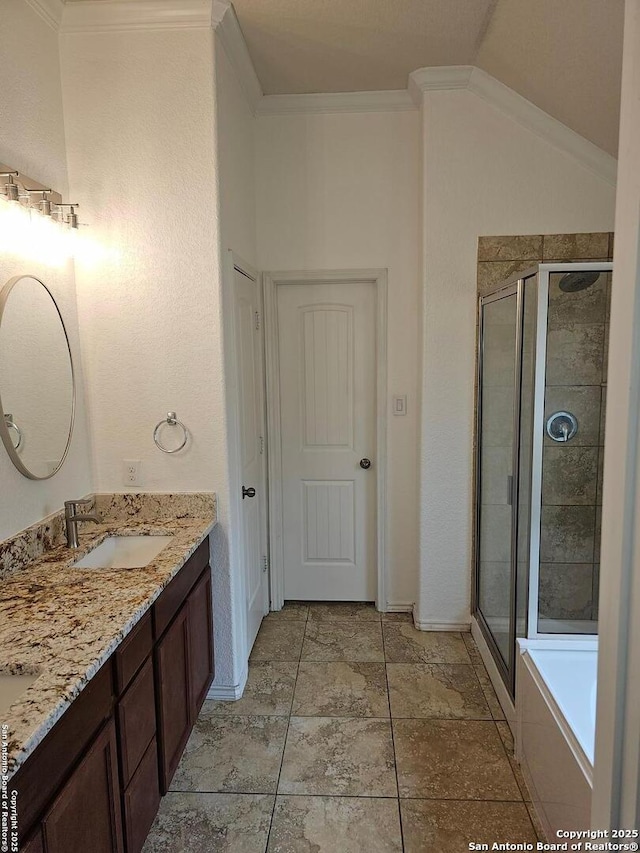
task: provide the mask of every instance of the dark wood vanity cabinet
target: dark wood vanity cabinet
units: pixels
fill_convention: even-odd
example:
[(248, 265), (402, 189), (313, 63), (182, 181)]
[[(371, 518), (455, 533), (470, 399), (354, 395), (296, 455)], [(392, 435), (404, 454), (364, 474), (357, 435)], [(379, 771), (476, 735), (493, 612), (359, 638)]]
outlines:
[(177, 766), (213, 677), (213, 643), (211, 582), (208, 541), (205, 540), (115, 652), (9, 783), (18, 792), (21, 853), (59, 853), (78, 850), (94, 853), (139, 853)]
[(160, 733), (160, 773), (162, 794), (166, 793), (214, 675), (212, 632), (211, 572), (206, 571), (200, 575), (184, 603), (156, 646), (156, 680), (158, 699), (158, 722)]

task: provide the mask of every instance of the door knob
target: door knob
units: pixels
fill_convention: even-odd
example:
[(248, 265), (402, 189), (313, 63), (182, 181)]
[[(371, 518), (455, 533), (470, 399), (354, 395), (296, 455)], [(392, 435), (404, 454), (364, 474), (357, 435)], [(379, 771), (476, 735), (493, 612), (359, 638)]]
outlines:
[(242, 490), (242, 497), (243, 501), (246, 497), (252, 498), (255, 497), (256, 491), (254, 487), (246, 488), (243, 485)]
[(360, 467), (366, 470), (370, 468), (371, 466), (371, 460), (365, 457), (360, 460)]

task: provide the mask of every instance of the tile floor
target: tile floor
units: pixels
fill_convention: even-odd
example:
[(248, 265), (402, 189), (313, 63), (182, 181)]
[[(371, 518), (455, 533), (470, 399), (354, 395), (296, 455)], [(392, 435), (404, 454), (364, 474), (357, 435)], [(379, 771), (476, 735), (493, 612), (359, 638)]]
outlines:
[(513, 740), (470, 634), (418, 632), (407, 614), (380, 614), (370, 605), (328, 604), (290, 604), (265, 619), (251, 656), (248, 683), (243, 698), (236, 702), (206, 702), (144, 849), (144, 853), (367, 853), (463, 853), (472, 841), (536, 842), (539, 836), (526, 788), (513, 757)]

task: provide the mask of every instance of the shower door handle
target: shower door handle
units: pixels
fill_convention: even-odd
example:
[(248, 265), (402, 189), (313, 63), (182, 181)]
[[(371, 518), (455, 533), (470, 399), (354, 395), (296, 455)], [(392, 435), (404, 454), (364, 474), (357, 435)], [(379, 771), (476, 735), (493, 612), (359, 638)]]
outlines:
[(513, 475), (507, 475), (507, 501), (508, 505), (513, 506), (513, 490), (514, 482)]

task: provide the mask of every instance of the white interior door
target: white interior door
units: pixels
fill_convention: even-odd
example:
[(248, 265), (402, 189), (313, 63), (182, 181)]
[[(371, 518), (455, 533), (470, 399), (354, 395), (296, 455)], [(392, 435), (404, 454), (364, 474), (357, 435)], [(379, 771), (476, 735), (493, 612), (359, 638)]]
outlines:
[(338, 283), (280, 284), (277, 289), (282, 454), (284, 599), (373, 601), (376, 597), (377, 562), (376, 511), (376, 289), (373, 283)]
[(260, 321), (260, 296), (258, 283), (238, 270), (234, 268), (234, 312), (236, 355), (239, 384), (238, 392), (239, 408), (239, 440), (242, 482), (237, 485), (242, 491), (242, 546), (245, 577), (247, 623), (247, 650), (251, 649), (263, 618), (269, 608), (269, 597), (267, 568), (267, 500), (264, 438), (265, 434), (262, 325)]

